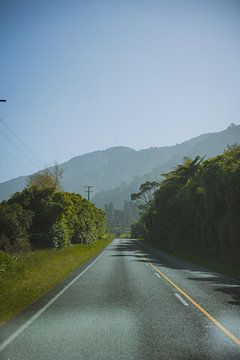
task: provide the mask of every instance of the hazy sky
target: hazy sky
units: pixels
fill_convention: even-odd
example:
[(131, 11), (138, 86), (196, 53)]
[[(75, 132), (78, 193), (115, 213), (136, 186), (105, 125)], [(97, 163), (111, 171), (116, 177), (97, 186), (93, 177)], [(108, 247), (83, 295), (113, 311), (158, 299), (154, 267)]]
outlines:
[[(76, 0), (20, 0), (0, 0), (0, 97), (9, 99), (6, 104), (0, 102), (0, 116), (40, 159), (40, 163), (35, 164), (24, 157), (19, 148), (24, 149), (19, 142), (17, 149), (0, 131), (0, 181), (24, 174), (39, 169), (42, 163), (52, 164), (54, 160), (61, 162), (80, 154), (117, 145), (123, 145), (139, 149), (154, 146), (172, 145), (203, 133), (222, 130), (232, 122), (239, 123), (240, 91), (240, 1), (224, 0), (191, 0), (187, 1), (155, 0), (84, 1)], [(0, 128), (13, 142), (18, 142), (1, 121)]]

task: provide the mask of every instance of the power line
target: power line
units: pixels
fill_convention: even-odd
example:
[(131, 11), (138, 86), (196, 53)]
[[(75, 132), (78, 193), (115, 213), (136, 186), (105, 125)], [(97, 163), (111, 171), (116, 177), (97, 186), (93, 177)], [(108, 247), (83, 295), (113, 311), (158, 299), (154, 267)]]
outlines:
[(14, 145), (18, 151), (19, 151), (24, 155), (27, 160), (32, 162), (33, 164), (33, 160), (27, 156), (17, 144), (4, 132), (0, 129), (0, 132)]
[[(32, 171), (23, 163), (10, 153), (4, 148), (0, 145), (0, 149), (4, 152), (11, 158), (17, 162), (19, 164), (24, 167), (27, 171), (31, 173)], [(0, 129), (1, 132), (19, 151), (23, 153), (25, 157), (27, 157), (26, 156), (18, 146), (11, 140), (7, 134), (6, 134)], [(8, 126), (3, 119), (0, 119), (0, 123), (2, 121), (11, 133), (26, 147), (24, 144), (17, 136)], [(5, 102), (8, 100), (4, 99), (0, 99), (0, 102)]]
[(15, 137), (25, 148), (35, 159), (37, 161), (41, 164), (42, 167), (42, 163), (41, 161), (34, 153), (20, 138), (7, 124), (5, 120), (1, 119), (0, 120), (1, 121), (2, 121), (6, 127)]
[(13, 159), (22, 166), (29, 172), (31, 173), (31, 171), (27, 166), (26, 168), (25, 164), (20, 161), (11, 154), (5, 149), (0, 145), (1, 150), (5, 152), (7, 155)]
[(35, 160), (41, 164), (42, 167), (42, 163), (41, 161), (32, 151), (19, 137), (7, 124), (5, 121), (6, 120), (0, 119), (7, 128), (24, 147), (34, 158)]

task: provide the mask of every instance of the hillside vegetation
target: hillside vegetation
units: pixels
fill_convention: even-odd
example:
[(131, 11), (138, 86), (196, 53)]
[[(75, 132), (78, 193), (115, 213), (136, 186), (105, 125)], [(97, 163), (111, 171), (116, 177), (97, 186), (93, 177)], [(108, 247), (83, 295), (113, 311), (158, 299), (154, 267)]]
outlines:
[[(218, 155), (229, 145), (236, 143), (240, 144), (240, 125), (233, 124), (226, 129), (220, 132), (205, 134), (173, 146), (157, 147), (137, 151), (127, 147), (121, 146), (77, 156), (66, 162), (60, 165), (64, 172), (61, 181), (61, 186), (64, 191), (79, 193), (85, 196), (84, 185), (95, 185), (94, 191), (95, 195), (92, 200), (99, 207), (104, 208), (105, 204), (112, 202), (116, 209), (122, 209), (125, 201), (129, 201), (131, 193), (137, 191), (138, 186), (143, 182), (147, 180), (155, 179), (163, 172), (170, 171), (172, 167), (181, 161), (184, 156), (194, 157), (198, 155), (203, 155), (207, 157)], [(22, 191), (26, 185), (27, 177), (23, 176), (0, 184), (0, 201), (8, 198), (17, 191)]]
[[(164, 179), (159, 185), (152, 197), (142, 208), (142, 213), (140, 221), (132, 227), (132, 236), (142, 238), (155, 244), (162, 249), (171, 252), (186, 251), (207, 256), (212, 259), (222, 260), (227, 263), (240, 264), (240, 166), (240, 146), (231, 146), (220, 155), (206, 160), (199, 157), (193, 159), (187, 158), (173, 170), (164, 175)], [(141, 198), (142, 193), (140, 192), (133, 196)]]
[[(135, 175), (131, 182), (126, 181), (121, 183), (116, 187), (105, 191), (101, 191), (96, 194), (93, 199), (94, 203), (99, 207), (103, 208), (106, 203), (112, 202), (116, 208), (121, 209), (124, 207), (124, 202), (130, 200), (131, 193), (136, 192), (141, 184), (147, 181), (162, 180), (161, 174), (171, 171), (172, 167), (181, 162), (184, 157), (189, 157), (193, 158), (198, 155), (207, 158), (220, 154), (229, 146), (235, 144), (240, 144), (240, 125), (231, 124), (227, 129), (220, 132), (205, 134), (177, 145), (163, 148), (154, 148), (146, 150), (146, 155), (152, 152), (157, 154), (158, 158), (157, 164), (151, 161), (151, 156), (143, 158), (143, 168), (146, 160), (153, 166), (150, 172), (139, 173)], [(140, 157), (141, 153), (142, 152), (138, 152)]]

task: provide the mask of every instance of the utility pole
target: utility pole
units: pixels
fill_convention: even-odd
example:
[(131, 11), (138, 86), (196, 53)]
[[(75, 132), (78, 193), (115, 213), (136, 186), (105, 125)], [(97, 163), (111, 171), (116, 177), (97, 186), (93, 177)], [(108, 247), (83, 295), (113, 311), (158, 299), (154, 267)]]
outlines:
[(94, 186), (86, 185), (88, 186), (84, 186), (87, 190), (84, 191), (89, 195), (87, 197), (89, 202), (90, 199), (90, 194), (93, 193), (93, 190), (90, 189), (94, 188)]

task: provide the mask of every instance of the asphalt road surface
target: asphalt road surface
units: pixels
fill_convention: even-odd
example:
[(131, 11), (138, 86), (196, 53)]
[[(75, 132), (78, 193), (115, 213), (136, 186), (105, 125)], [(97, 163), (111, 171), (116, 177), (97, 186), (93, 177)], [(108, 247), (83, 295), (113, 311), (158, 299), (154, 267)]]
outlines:
[(143, 246), (139, 240), (116, 239), (99, 256), (86, 266), (81, 268), (62, 284), (29, 308), (16, 318), (0, 328), (0, 360), (32, 360), (105, 359), (131, 359), (141, 360), (170, 359), (196, 360), (213, 359), (240, 360), (240, 283), (231, 279)]

